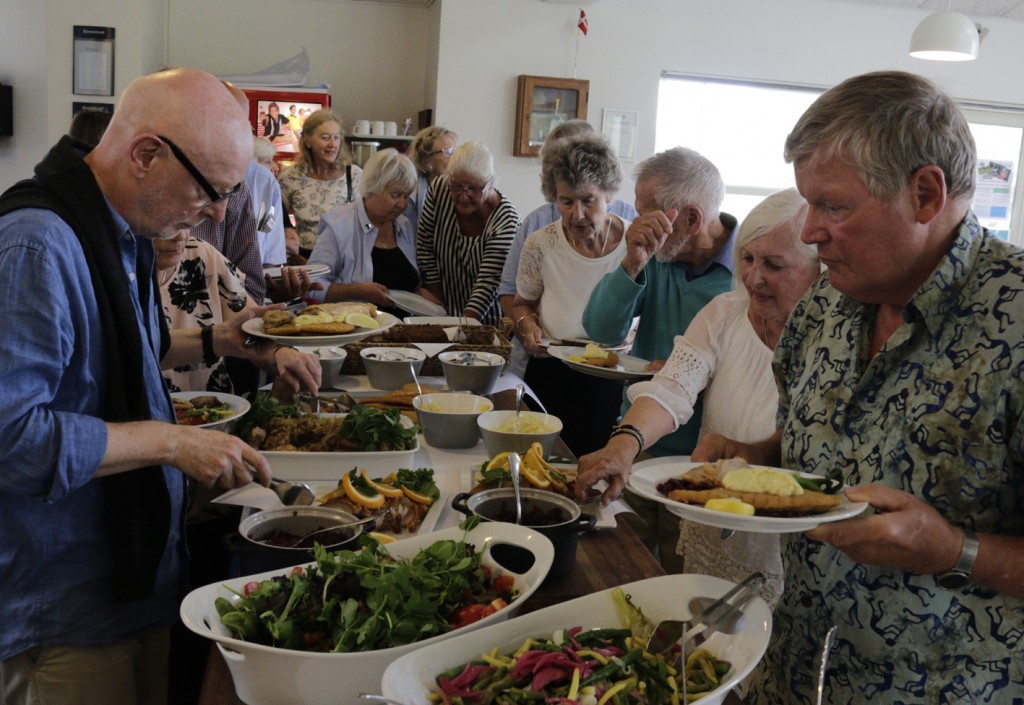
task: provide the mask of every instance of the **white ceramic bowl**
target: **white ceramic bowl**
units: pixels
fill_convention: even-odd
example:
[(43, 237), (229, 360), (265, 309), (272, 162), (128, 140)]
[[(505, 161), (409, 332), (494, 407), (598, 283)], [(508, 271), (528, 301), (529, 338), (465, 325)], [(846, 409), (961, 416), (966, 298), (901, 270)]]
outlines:
[[(466, 540), (485, 553), (482, 563), (499, 572), (513, 575), (520, 594), (516, 602), (478, 622), (417, 643), (375, 651), (354, 653), (310, 653), (254, 644), (236, 639), (221, 623), (214, 604), (218, 596), (234, 601), (238, 599), (227, 587), (242, 592), (247, 582), (266, 579), (289, 572), (280, 570), (218, 582), (192, 591), (182, 602), (180, 613), (186, 628), (216, 642), (230, 670), (239, 698), (249, 705), (334, 705), (359, 702), (358, 692), (377, 692), (385, 669), (402, 654), (449, 639), (459, 634), (509, 619), (540, 585), (551, 566), (554, 551), (550, 540), (535, 530), (510, 524), (489, 522), (481, 524), (468, 533)], [(463, 538), (463, 529), (453, 528), (397, 541), (383, 546), (391, 555), (409, 558), (439, 540)], [(533, 554), (533, 565), (519, 573), (500, 567), (492, 551), (498, 545), (519, 552), (525, 550)]]
[(337, 346), (323, 347), (298, 347), (301, 351), (314, 353), (320, 360), (322, 371), (321, 387), (334, 387), (339, 386), (342, 368), (347, 357), (347, 352), (343, 347)]
[(494, 353), (461, 351), (446, 351), (438, 355), (446, 382), (449, 389), (461, 391), (469, 391), (475, 394), (490, 394), (506, 363), (502, 356)]
[(418, 348), (394, 347), (371, 347), (360, 350), (360, 356), (371, 387), (383, 390), (393, 390), (414, 381), (412, 370), (418, 375), (426, 359), (426, 354)]
[(475, 447), (479, 441), (480, 435), (477, 419), (480, 415), (493, 409), (493, 402), (485, 397), (467, 393), (454, 392), (427, 394), (413, 398), (413, 406), (417, 411), (420, 425), (427, 443), (438, 448), (458, 449)]
[[(538, 442), (543, 446), (545, 459), (550, 456), (553, 446), (563, 427), (561, 420), (554, 416), (543, 412), (522, 411), (520, 422), (522, 430), (518, 432), (507, 430), (515, 420), (516, 414), (515, 410), (501, 410), (484, 413), (477, 420), (487, 452), (492, 456), (502, 452), (516, 452), (522, 455), (528, 450), (534, 442)], [(539, 431), (529, 430), (538, 424), (545, 430)]]
[[(490, 652), (496, 646), (501, 654), (515, 650), (529, 637), (550, 638), (556, 629), (578, 626), (585, 628), (623, 627), (608, 589), (540, 610), (506, 622), (461, 635), (446, 642), (443, 649), (419, 648), (399, 658), (385, 670), (381, 683), (381, 692), (388, 698), (409, 705), (430, 705), (427, 696), (436, 676), (446, 670)], [(734, 635), (716, 633), (702, 645), (717, 657), (731, 662), (732, 668), (717, 687), (698, 701), (703, 705), (719, 705), (734, 686), (752, 671), (765, 652), (772, 627), (771, 611), (761, 598), (755, 596), (743, 609), (745, 617), (742, 628)], [(621, 587), (650, 620), (656, 623), (663, 619), (682, 619), (688, 616), (685, 606), (695, 596), (719, 597), (732, 587), (733, 583), (714, 577), (696, 574), (675, 574), (626, 584)]]

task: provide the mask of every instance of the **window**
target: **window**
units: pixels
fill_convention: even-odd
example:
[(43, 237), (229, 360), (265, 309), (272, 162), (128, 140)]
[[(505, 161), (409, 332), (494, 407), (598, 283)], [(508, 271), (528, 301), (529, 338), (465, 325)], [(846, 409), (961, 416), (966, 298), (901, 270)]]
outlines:
[[(726, 195), (722, 209), (742, 220), (758, 202), (771, 193), (795, 185), (792, 166), (785, 163), (782, 153), (785, 139), (798, 118), (824, 90), (820, 88), (687, 76), (664, 73), (660, 82), (655, 147), (657, 152), (679, 145), (693, 148), (712, 161), (719, 169), (726, 184)], [(1018, 193), (1017, 168), (1021, 163), (1024, 132), (1024, 109), (964, 106), (977, 145), (979, 160), (979, 176), (974, 208), (983, 225), (1018, 244), (1024, 244), (1024, 225), (1012, 215), (1022, 211), (1024, 194)]]

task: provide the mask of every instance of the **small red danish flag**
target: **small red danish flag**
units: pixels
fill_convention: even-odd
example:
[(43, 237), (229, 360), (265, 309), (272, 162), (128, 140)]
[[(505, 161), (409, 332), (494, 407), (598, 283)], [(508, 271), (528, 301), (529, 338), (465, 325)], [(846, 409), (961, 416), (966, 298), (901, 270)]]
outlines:
[(585, 13), (581, 7), (578, 23), (578, 28), (585, 37), (588, 32), (588, 21)]

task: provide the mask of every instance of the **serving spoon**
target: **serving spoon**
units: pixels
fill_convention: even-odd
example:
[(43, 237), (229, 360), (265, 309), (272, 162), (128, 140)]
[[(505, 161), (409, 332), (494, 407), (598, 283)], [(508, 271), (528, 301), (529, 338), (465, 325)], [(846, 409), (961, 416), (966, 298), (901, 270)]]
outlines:
[(294, 542), (284, 548), (294, 548), (308, 539), (315, 536), (337, 530), (341, 530), (359, 526), (376, 520), (376, 516), (370, 516), (356, 521), (344, 524), (336, 525), (320, 528), (305, 535), (299, 538)]
[(520, 488), (521, 461), (518, 453), (513, 452), (508, 455), (509, 466), (514, 494), (516, 513), (516, 525), (521, 524), (522, 516), (522, 506)]
[(518, 432), (520, 425), (520, 421), (522, 408), (522, 404), (525, 388), (523, 384), (518, 384), (515, 391), (515, 419), (513, 427), (514, 431)]

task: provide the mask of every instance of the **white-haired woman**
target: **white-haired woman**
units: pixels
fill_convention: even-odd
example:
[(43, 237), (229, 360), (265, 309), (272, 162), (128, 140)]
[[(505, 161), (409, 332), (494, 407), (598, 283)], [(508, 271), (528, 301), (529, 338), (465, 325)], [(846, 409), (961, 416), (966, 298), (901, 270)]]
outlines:
[(435, 302), (441, 302), (422, 286), (416, 256), (416, 236), (409, 222), (402, 214), (417, 177), (413, 164), (407, 157), (390, 148), (376, 153), (363, 167), (360, 194), (356, 200), (333, 210), (321, 217), (317, 241), (309, 260), (310, 264), (322, 264), (331, 268), (327, 290), (308, 294), (321, 301), (366, 300), (385, 310), (392, 306), (388, 293), (391, 288), (414, 292)]
[(447, 172), (432, 183), (418, 227), (417, 256), (428, 288), (441, 300), (450, 314), (474, 318), (488, 324), (496, 324), (501, 315), (496, 293), (505, 259), (520, 220), (514, 205), (496, 189), (492, 155), (486, 146), (477, 141), (469, 141), (459, 146), (452, 155)]
[[(772, 370), (773, 353), (790, 312), (821, 272), (816, 249), (801, 242), (800, 234), (807, 211), (807, 204), (793, 188), (771, 195), (753, 209), (742, 224), (733, 250), (741, 287), (716, 297), (696, 315), (683, 336), (677, 336), (669, 360), (651, 381), (632, 385), (627, 392), (632, 404), (622, 421), (630, 430), (614, 432), (604, 448), (580, 459), (577, 493), (582, 494), (600, 478), (609, 481), (609, 497), (617, 495), (627, 480), (637, 454), (690, 419), (699, 393), (705, 393), (701, 435), (711, 432), (753, 442), (775, 433), (778, 394)], [(683, 521), (678, 545), (684, 572), (709, 574), (737, 582), (756, 570), (769, 578), (761, 594), (773, 605), (782, 592), (783, 578), (778, 535), (738, 532), (724, 544), (719, 530)]]

